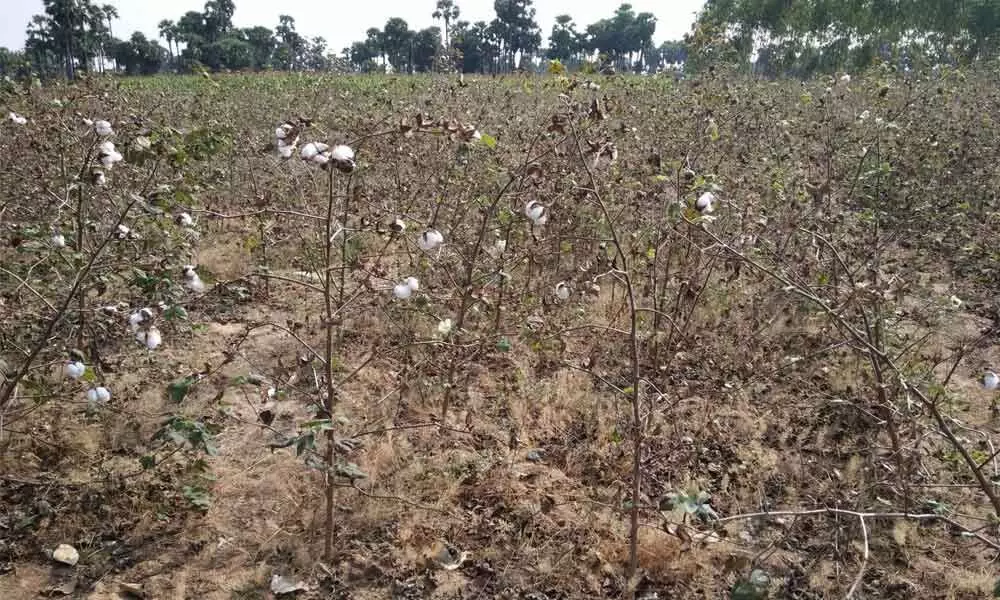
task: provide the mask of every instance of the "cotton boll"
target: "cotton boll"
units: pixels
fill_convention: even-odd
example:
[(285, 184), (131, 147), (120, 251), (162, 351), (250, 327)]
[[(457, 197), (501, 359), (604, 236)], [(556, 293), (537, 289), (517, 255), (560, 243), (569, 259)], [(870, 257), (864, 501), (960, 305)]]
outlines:
[(86, 370), (86, 367), (82, 361), (69, 361), (64, 366), (64, 372), (67, 377), (76, 380), (83, 376)]
[(120, 153), (116, 151), (111, 151), (113, 152), (102, 154), (100, 157), (100, 161), (102, 165), (105, 169), (110, 170), (113, 166), (115, 164), (123, 159), (123, 157)]
[(104, 171), (96, 169), (91, 173), (92, 177), (92, 182), (94, 186), (99, 187), (103, 187), (106, 185), (107, 181)]
[(106, 387), (98, 386), (87, 391), (87, 398), (92, 403), (105, 403), (109, 401), (111, 396), (110, 392)]
[(438, 333), (444, 336), (448, 335), (452, 329), (453, 324), (451, 318), (447, 318), (439, 322), (437, 329)]
[(88, 127), (92, 127), (94, 124), (93, 120), (92, 120), (88, 118), (83, 118), (85, 119), (82, 119), (83, 124)]
[(571, 294), (571, 290), (567, 283), (561, 280), (555, 287), (556, 296), (561, 300), (568, 300)]
[(24, 117), (19, 115), (14, 112), (10, 112), (8, 116), (9, 120), (18, 125), (24, 125), (27, 123), (27, 119)]
[(409, 276), (403, 282), (413, 291), (418, 291), (420, 286), (419, 281), (416, 277)]
[(355, 160), (355, 154), (352, 148), (345, 145), (337, 145), (331, 152), (331, 158), (335, 167), (339, 170), (346, 173), (353, 171), (356, 165)]
[(115, 152), (116, 150), (114, 143), (108, 140), (99, 143), (98, 149), (101, 154), (109, 154)]
[(206, 287), (204, 283), (200, 278), (193, 265), (186, 265), (183, 270), (183, 275), (184, 273), (186, 287), (191, 291), (195, 293), (201, 293), (205, 291)]
[(444, 241), (443, 235), (436, 229), (428, 229), (418, 236), (417, 244), (422, 250), (429, 251), (433, 250), (442, 244)]
[(293, 154), (295, 150), (295, 147), (290, 145), (281, 145), (279, 144), (277, 148), (280, 156), (285, 159), (289, 159)]
[(393, 291), (394, 296), (398, 299), (407, 299), (411, 297), (413, 291), (410, 286), (405, 283), (401, 283), (394, 286)]
[(176, 222), (182, 227), (189, 228), (194, 226), (194, 221), (191, 215), (187, 212), (183, 212), (176, 216)]
[(148, 350), (155, 350), (162, 342), (162, 337), (159, 331), (155, 326), (151, 326), (147, 331), (139, 331), (136, 335), (136, 339), (147, 347)]
[(983, 378), (983, 384), (984, 388), (991, 391), (996, 390), (1000, 387), (1000, 376), (995, 372), (991, 370), (987, 370)]
[(541, 203), (536, 200), (530, 200), (525, 207), (525, 214), (535, 225), (544, 225), (548, 219), (548, 209)]
[(705, 192), (696, 200), (695, 207), (699, 213), (710, 213), (714, 211), (714, 204), (716, 200), (715, 195), (711, 192)]
[(119, 224), (116, 229), (116, 235), (118, 239), (125, 239), (131, 236), (133, 231), (129, 228), (123, 224)]
[(315, 143), (310, 142), (306, 144), (301, 148), (300, 153), (300, 157), (304, 160), (311, 160), (320, 152), (317, 148)]
[(51, 238), (51, 243), (53, 247), (58, 248), (63, 248), (66, 246), (66, 242), (65, 237), (61, 234), (54, 234)]
[(312, 162), (319, 165), (324, 165), (328, 163), (330, 159), (328, 155), (324, 153), (319, 153), (312, 158)]
[(114, 133), (111, 125), (109, 121), (103, 120), (94, 121), (94, 129), (96, 134), (102, 137), (106, 137), (111, 135)]
[(401, 218), (397, 218), (390, 224), (390, 229), (395, 233), (400, 234), (406, 231), (406, 225), (405, 221)]

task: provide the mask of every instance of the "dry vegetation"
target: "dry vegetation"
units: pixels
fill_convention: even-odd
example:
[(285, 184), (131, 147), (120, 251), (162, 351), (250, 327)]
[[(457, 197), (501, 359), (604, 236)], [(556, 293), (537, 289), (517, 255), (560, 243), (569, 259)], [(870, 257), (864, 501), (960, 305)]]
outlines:
[[(100, 599), (126, 597), (125, 584), (140, 585), (146, 599), (268, 599), (272, 575), (306, 583), (301, 598), (885, 598), (982, 598), (992, 594), (998, 548), (996, 422), (981, 373), (999, 362), (997, 292), (1000, 87), (993, 73), (956, 73), (919, 77), (875, 71), (852, 82), (756, 82), (717, 73), (682, 83), (654, 78), (606, 78), (596, 86), (566, 78), (514, 77), (487, 79), (274, 76), (91, 81), (72, 86), (3, 89), (0, 105), (28, 120), (0, 124), (0, 357), (6, 379), (0, 399), (0, 599), (36, 598), (45, 593)], [(351, 174), (277, 156), (274, 129), (287, 119), (301, 128), (301, 140), (351, 144), (358, 166)], [(108, 119), (123, 158), (96, 187), (91, 172), (101, 140), (82, 119)], [(149, 306), (163, 343), (152, 352), (136, 341), (127, 318)], [(76, 567), (60, 566), (45, 555), (62, 542), (80, 551)], [(333, 494), (332, 552), (324, 558), (325, 488)], [(533, 226), (523, 210), (534, 199), (548, 207), (548, 222)], [(425, 252), (416, 242), (427, 227), (441, 231), (445, 244)], [(421, 285), (408, 299), (395, 298), (392, 287), (412, 275)], [(88, 367), (78, 381), (63, 374), (72, 350)], [(181, 269), (194, 263), (207, 289), (191, 292)], [(695, 199), (713, 189), (717, 200), (712, 214), (694, 211)], [(630, 518), (636, 518), (637, 572), (630, 578)], [(112, 392), (108, 402), (88, 401), (87, 390), (101, 383)]]

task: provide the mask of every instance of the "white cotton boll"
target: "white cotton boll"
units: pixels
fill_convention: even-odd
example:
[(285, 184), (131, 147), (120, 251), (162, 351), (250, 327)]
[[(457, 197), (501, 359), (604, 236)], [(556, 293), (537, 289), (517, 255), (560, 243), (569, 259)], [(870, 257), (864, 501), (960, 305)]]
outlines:
[(394, 286), (393, 291), (394, 296), (398, 299), (407, 299), (411, 297), (413, 291), (410, 286), (405, 283), (401, 283)]
[(53, 247), (58, 248), (64, 248), (66, 245), (65, 237), (61, 234), (54, 234), (51, 238), (51, 243)]
[(76, 380), (83, 376), (86, 370), (86, 367), (82, 361), (68, 361), (64, 367), (64, 372), (67, 377)]
[(395, 233), (404, 233), (406, 229), (406, 225), (405, 221), (401, 218), (396, 218), (389, 227)]
[(19, 115), (14, 112), (10, 112), (8, 116), (9, 120), (18, 125), (24, 125), (27, 123), (27, 119), (24, 117)]
[(495, 247), (496, 246), (498, 254), (502, 254), (506, 251), (507, 243), (506, 239), (497, 240)]
[(696, 200), (695, 207), (699, 213), (711, 213), (714, 209), (714, 204), (716, 200), (715, 195), (711, 192), (705, 192)]
[(194, 226), (194, 221), (191, 215), (187, 212), (183, 212), (178, 215), (176, 219), (178, 224), (183, 227), (189, 228)]
[(124, 239), (129, 237), (132, 233), (131, 229), (123, 224), (119, 224), (116, 229), (118, 239)]
[(990, 391), (997, 390), (1000, 386), (1000, 376), (995, 372), (991, 370), (987, 370), (983, 378), (983, 385), (985, 389)]
[(353, 162), (355, 157), (354, 151), (349, 147), (345, 145), (339, 145), (334, 147), (331, 153), (332, 159), (340, 163)]
[(870, 116), (870, 112), (869, 110), (865, 110), (858, 116), (858, 120), (863, 121), (867, 120)]
[(103, 120), (98, 120), (93, 122), (94, 129), (96, 134), (103, 137), (109, 136), (113, 134), (113, 129), (109, 121)]
[(196, 273), (194, 276), (186, 281), (186, 285), (189, 290), (195, 293), (202, 293), (205, 291), (206, 287), (204, 283)]
[(100, 143), (98, 147), (99, 152), (103, 154), (109, 154), (115, 152), (116, 150), (114, 143), (108, 140), (107, 140)]
[(304, 160), (311, 160), (320, 153), (315, 143), (310, 142), (301, 147), (300, 153), (300, 157)]
[(277, 139), (282, 140), (286, 138), (286, 136), (292, 127), (290, 124), (285, 123), (277, 128), (275, 131), (275, 135)]
[(546, 207), (536, 200), (530, 200), (525, 207), (525, 214), (535, 225), (544, 225), (548, 219), (548, 211)]
[(330, 159), (328, 154), (323, 153), (319, 153), (312, 157), (312, 162), (316, 164), (323, 165), (329, 162)]
[(99, 187), (104, 187), (107, 182), (106, 176), (104, 172), (99, 170), (92, 171), (92, 182), (94, 186)]
[(92, 403), (105, 403), (109, 401), (111, 397), (110, 391), (106, 387), (98, 386), (87, 391), (87, 398)]
[(555, 287), (556, 296), (561, 300), (568, 300), (571, 294), (570, 288), (566, 282), (562, 281), (557, 283)]
[(412, 291), (418, 291), (420, 286), (419, 281), (416, 277), (410, 276), (405, 279), (404, 282)]
[(295, 147), (290, 145), (281, 145), (279, 144), (277, 148), (279, 154), (282, 158), (289, 159), (293, 154), (295, 150)]
[(101, 163), (104, 168), (110, 170), (113, 166), (115, 164), (123, 159), (122, 155), (116, 151), (112, 151), (112, 152), (101, 155), (100, 160)]
[(453, 324), (451, 318), (447, 318), (439, 322), (437, 329), (438, 333), (444, 336), (448, 335), (452, 329)]
[(843, 83), (850, 83), (851, 79), (851, 75), (844, 73), (840, 78), (840, 82)]
[(162, 342), (162, 337), (159, 331), (155, 326), (151, 326), (147, 331), (139, 331), (136, 336), (138, 340), (146, 346), (148, 350), (155, 350)]
[(418, 247), (425, 251), (429, 251), (433, 250), (442, 244), (444, 241), (443, 235), (436, 229), (428, 229), (419, 236), (417, 241)]
[(134, 333), (137, 333), (140, 325), (144, 320), (141, 313), (137, 312), (129, 315), (128, 320), (130, 330)]

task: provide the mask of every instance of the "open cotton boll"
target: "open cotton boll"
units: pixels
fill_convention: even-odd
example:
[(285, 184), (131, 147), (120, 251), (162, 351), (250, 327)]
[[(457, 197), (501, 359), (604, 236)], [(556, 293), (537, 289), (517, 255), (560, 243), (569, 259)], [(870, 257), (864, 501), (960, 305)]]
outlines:
[(98, 120), (93, 123), (95, 133), (100, 136), (104, 137), (112, 135), (114, 132), (110, 122), (103, 120)]
[(107, 181), (104, 171), (100, 170), (93, 170), (92, 173), (92, 182), (94, 186), (98, 187), (102, 187), (106, 185)]
[(328, 163), (330, 159), (328, 154), (324, 153), (320, 153), (313, 156), (312, 161), (314, 164), (324, 165)]
[(536, 200), (530, 200), (525, 207), (525, 214), (535, 225), (544, 225), (548, 219), (548, 210), (545, 205)]
[(181, 212), (176, 218), (177, 224), (183, 227), (189, 228), (194, 226), (194, 221), (191, 215), (186, 212)]
[(715, 195), (711, 192), (705, 192), (696, 200), (695, 207), (699, 213), (711, 213), (714, 209), (714, 204), (716, 200)]
[(109, 401), (111, 397), (110, 391), (105, 386), (97, 386), (99, 387), (92, 388), (87, 391), (87, 398), (92, 403), (105, 403)]
[(64, 366), (64, 372), (66, 376), (72, 379), (78, 379), (83, 376), (86, 370), (86, 367), (82, 361), (68, 361)]
[(295, 150), (295, 146), (289, 145), (281, 145), (279, 144), (277, 148), (279, 154), (282, 158), (289, 159), (293, 154)]
[(420, 286), (419, 281), (416, 277), (410, 276), (405, 279), (404, 282), (412, 291), (418, 291)]
[(9, 120), (18, 125), (24, 125), (28, 122), (26, 118), (14, 112), (10, 112), (8, 116)]
[(355, 159), (355, 153), (349, 146), (343, 145), (337, 145), (330, 153), (331, 158), (335, 167), (342, 172), (347, 173), (352, 172), (356, 166)]
[(429, 251), (433, 250), (442, 244), (444, 241), (443, 235), (436, 229), (428, 229), (418, 236), (417, 244), (422, 250)]
[(555, 287), (556, 296), (561, 300), (568, 300), (571, 294), (571, 290), (567, 283), (561, 280)]
[(985, 389), (990, 390), (997, 390), (1000, 386), (1000, 376), (995, 372), (991, 370), (987, 370), (983, 378), (983, 385)]
[(108, 140), (105, 140), (99, 144), (98, 149), (100, 153), (105, 154), (109, 154), (115, 152), (116, 150), (114, 143)]
[(107, 153), (102, 153), (100, 157), (100, 161), (102, 165), (105, 169), (110, 170), (113, 166), (115, 164), (123, 160), (123, 156), (118, 152), (114, 150)]
[(315, 143), (310, 142), (302, 146), (300, 153), (300, 157), (304, 160), (312, 160), (319, 152), (319, 151)]
[(54, 234), (51, 238), (51, 243), (53, 247), (58, 248), (64, 248), (66, 245), (65, 237), (61, 234)]
[(188, 289), (193, 292), (198, 293), (205, 292), (206, 286), (196, 271), (196, 267), (192, 265), (186, 265), (183, 270), (183, 272), (185, 279), (185, 284)]
[(449, 317), (439, 322), (437, 329), (438, 333), (444, 336), (448, 335), (452, 329), (453, 325), (452, 321)]
[(144, 331), (141, 330), (136, 333), (136, 338), (139, 342), (144, 344), (148, 350), (155, 350), (162, 342), (162, 337), (159, 331), (155, 326), (151, 326), (148, 330)]
[(398, 299), (407, 299), (411, 297), (413, 290), (407, 283), (401, 283), (394, 286), (393, 291), (394, 296)]
[(404, 233), (406, 229), (406, 225), (405, 221), (401, 218), (397, 217), (390, 225), (390, 229), (395, 233), (399, 234)]

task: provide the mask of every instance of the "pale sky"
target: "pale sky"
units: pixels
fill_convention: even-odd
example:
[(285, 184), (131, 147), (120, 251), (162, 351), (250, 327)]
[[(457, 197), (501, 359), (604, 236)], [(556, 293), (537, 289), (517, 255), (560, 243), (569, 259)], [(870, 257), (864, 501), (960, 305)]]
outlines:
[[(369, 2), (345, 3), (328, 0), (235, 0), (234, 26), (241, 27), (264, 25), (273, 29), (278, 23), (278, 14), (287, 14), (295, 18), (297, 31), (306, 37), (321, 36), (326, 38), (330, 50), (336, 52), (356, 41), (363, 40), (369, 27), (382, 27), (390, 17), (402, 17), (412, 30), (441, 24), (430, 18), (436, 4), (435, 0), (373, 0)], [(120, 17), (112, 26), (115, 37), (126, 39), (137, 29), (151, 38), (158, 38), (157, 23), (164, 18), (176, 20), (189, 10), (203, 11), (204, 0), (172, 0), (166, 3), (150, 0), (95, 0), (96, 4), (110, 4), (117, 7)], [(657, 44), (668, 39), (679, 39), (689, 30), (697, 12), (704, 6), (704, 0), (630, 0), (635, 12), (652, 12), (658, 19), (654, 40)], [(623, 0), (535, 0), (536, 18), (546, 43), (556, 15), (571, 14), (581, 31), (588, 24), (611, 16)], [(23, 48), (26, 28), (32, 16), (43, 12), (42, 0), (3, 0), (3, 17), (0, 21), (0, 46), (15, 49)], [(493, 0), (455, 0), (461, 11), (461, 20), (490, 22), (494, 17)]]

